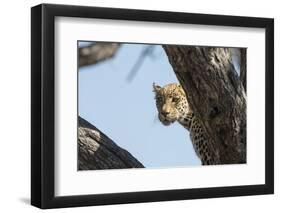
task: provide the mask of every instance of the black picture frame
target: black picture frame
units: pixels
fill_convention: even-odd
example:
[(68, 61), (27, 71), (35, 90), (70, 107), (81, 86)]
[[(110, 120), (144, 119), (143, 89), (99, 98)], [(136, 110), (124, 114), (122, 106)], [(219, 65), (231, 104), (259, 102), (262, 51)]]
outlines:
[[(123, 9), (118, 9), (95, 7), (42, 4), (31, 8), (31, 11), (31, 97), (31, 204), (44, 209), (48, 208), (71, 207), (97, 205), (129, 203), (161, 201), (204, 198), (210, 198), (266, 194), (270, 194), (274, 193), (274, 87), (274, 20), (269, 18), (244, 17), (186, 13)], [(260, 185), (232, 186), (208, 188), (153, 191), (122, 193), (64, 196), (56, 197), (54, 194), (55, 184), (54, 157), (55, 108), (54, 61), (55, 57), (54, 34), (54, 25), (55, 17), (68, 17), (93, 18), (119, 20), (124, 20), (190, 24), (247, 27), (252, 28), (264, 28), (266, 33), (265, 64), (266, 105), (265, 112), (266, 116), (265, 155), (265, 184)]]

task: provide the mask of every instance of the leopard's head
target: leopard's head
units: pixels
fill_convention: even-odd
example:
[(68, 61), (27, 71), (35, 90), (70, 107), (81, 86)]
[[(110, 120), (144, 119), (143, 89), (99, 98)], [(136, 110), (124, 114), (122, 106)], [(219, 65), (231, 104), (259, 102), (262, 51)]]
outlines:
[(190, 110), (190, 108), (187, 101), (185, 93), (183, 89), (180, 84), (174, 83), (169, 84), (162, 87), (153, 83), (153, 90), (155, 93), (156, 104), (158, 112), (158, 117), (161, 122), (165, 125), (169, 125), (174, 122), (184, 117)]

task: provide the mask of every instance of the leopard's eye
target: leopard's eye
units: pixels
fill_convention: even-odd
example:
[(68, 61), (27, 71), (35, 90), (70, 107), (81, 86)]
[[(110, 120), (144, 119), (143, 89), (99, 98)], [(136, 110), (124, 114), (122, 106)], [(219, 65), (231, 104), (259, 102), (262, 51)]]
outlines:
[(179, 99), (179, 97), (173, 97), (172, 100), (172, 102), (177, 102)]
[(156, 100), (157, 102), (161, 102), (162, 101), (162, 97), (158, 96), (157, 95)]

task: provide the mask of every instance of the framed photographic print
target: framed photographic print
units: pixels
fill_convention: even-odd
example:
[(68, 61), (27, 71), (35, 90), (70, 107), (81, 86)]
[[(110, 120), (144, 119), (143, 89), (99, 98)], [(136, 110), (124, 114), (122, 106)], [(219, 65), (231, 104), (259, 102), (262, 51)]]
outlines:
[(274, 20), (269, 18), (244, 17), (140, 10), (42, 4), (31, 8), (31, 39), (32, 47), (31, 86), (32, 90), (31, 191), (31, 204), (41, 208), (51, 208), (173, 200), (268, 194), (274, 192)]

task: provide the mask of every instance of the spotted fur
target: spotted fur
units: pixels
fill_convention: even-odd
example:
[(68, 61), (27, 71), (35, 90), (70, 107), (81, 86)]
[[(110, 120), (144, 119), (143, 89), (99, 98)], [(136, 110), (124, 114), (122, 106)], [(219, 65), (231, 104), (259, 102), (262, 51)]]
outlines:
[(167, 126), (176, 121), (178, 121), (183, 127), (187, 129), (190, 133), (191, 140), (196, 153), (200, 160), (203, 165), (210, 165), (219, 164), (219, 159), (217, 154), (209, 143), (209, 139), (208, 135), (205, 131), (201, 122), (194, 114), (189, 105), (184, 91), (180, 84), (173, 83), (167, 85), (163, 87), (153, 84), (153, 88), (155, 93), (156, 105), (158, 112), (158, 117), (162, 124)]

